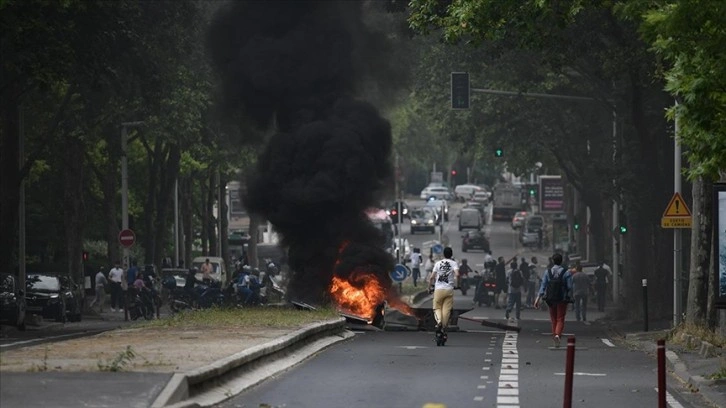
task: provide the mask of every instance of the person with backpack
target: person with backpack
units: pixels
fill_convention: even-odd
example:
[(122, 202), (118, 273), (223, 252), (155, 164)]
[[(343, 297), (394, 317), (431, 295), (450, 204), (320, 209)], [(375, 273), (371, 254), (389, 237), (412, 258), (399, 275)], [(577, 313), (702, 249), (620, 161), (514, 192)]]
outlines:
[(562, 267), (563, 258), (561, 254), (555, 253), (552, 257), (553, 266), (545, 271), (535, 304), (535, 308), (539, 307), (540, 302), (543, 301), (548, 305), (552, 330), (554, 347), (560, 347), (560, 339), (563, 332), (568, 303), (570, 302), (573, 285), (571, 272)]
[(515, 261), (510, 264), (510, 269), (507, 274), (508, 288), (508, 299), (505, 314), (506, 319), (509, 320), (512, 309), (516, 306), (515, 316), (517, 321), (520, 320), (521, 308), (521, 292), (523, 288), (524, 280), (523, 276)]

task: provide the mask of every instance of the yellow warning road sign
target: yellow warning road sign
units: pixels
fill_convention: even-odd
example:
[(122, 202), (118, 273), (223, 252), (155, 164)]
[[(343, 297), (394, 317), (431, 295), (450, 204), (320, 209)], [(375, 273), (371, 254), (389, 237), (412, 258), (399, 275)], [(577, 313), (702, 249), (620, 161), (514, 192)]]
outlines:
[(661, 221), (661, 228), (690, 228), (692, 223), (692, 215), (690, 210), (683, 199), (679, 192), (675, 192), (664, 212)]

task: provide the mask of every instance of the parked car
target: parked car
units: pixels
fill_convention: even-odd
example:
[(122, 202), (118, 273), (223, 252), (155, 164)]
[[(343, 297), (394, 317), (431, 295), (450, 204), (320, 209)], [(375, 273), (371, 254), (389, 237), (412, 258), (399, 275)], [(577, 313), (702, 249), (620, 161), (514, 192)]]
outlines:
[(521, 228), (524, 222), (524, 221), (528, 214), (526, 211), (521, 211), (516, 213), (512, 219), (512, 228), (514, 229)]
[(481, 230), (483, 223), (482, 217), (480, 213), (477, 209), (471, 208), (466, 208), (461, 210), (458, 216), (459, 220), (459, 231), (466, 229), (472, 229)]
[(23, 291), (19, 286), (17, 279), (14, 275), (6, 273), (0, 273), (0, 323), (5, 323), (15, 326), (20, 330), (25, 330), (25, 324), (26, 306), (25, 299), (23, 295)]
[(433, 209), (424, 207), (424, 208), (411, 209), (411, 234), (414, 234), (419, 231), (427, 231), (431, 233), (435, 233), (437, 223), (437, 214)]
[(490, 251), (490, 244), (488, 239), (484, 233), (480, 231), (467, 231), (462, 237), (462, 252), (466, 252), (472, 249), (481, 249), (486, 252)]
[[(226, 266), (224, 261), (221, 257), (205, 256), (201, 256), (199, 257), (195, 257), (192, 262), (192, 267), (201, 270), (201, 266), (205, 263), (206, 259), (209, 259), (212, 266), (212, 271), (211, 275), (211, 279), (222, 283), (226, 282), (227, 274)], [(200, 271), (196, 276), (199, 281), (203, 279), (202, 273)]]
[(426, 202), (426, 207), (432, 208), (436, 210), (439, 217), (439, 221), (443, 220), (444, 221), (449, 221), (449, 208), (447, 200), (435, 199), (431, 199)]
[(25, 281), (27, 290), (25, 297), (28, 313), (36, 314), (48, 319), (54, 319), (59, 322), (65, 323), (68, 319), (68, 308), (73, 306), (72, 294), (67, 287), (63, 287), (59, 275), (47, 273), (36, 273), (28, 275)]
[(443, 186), (433, 187), (430, 186), (421, 191), (420, 198), (423, 200), (435, 199), (438, 200), (449, 200), (452, 198), (452, 194), (448, 188)]
[(406, 202), (401, 200), (398, 200), (389, 205), (388, 208), (387, 213), (390, 217), (393, 223), (397, 225), (399, 218), (398, 212), (400, 207), (401, 212), (400, 216), (402, 223), (405, 218), (410, 218), (409, 210), (408, 206)]

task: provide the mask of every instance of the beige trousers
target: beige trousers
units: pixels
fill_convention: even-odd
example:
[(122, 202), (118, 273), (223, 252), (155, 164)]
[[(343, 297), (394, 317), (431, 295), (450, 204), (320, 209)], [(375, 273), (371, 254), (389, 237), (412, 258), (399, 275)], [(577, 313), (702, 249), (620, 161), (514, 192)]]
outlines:
[(440, 323), (444, 328), (448, 326), (449, 320), (453, 306), (454, 293), (452, 289), (438, 289), (434, 291), (433, 305), (434, 315), (437, 323)]

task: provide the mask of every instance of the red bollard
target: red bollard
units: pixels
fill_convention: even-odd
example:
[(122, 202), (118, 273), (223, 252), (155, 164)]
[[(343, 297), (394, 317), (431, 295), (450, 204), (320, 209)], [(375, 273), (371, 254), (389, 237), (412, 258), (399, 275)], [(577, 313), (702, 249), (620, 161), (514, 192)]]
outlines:
[(575, 336), (568, 337), (567, 344), (566, 366), (565, 371), (565, 386), (564, 395), (563, 408), (572, 408), (573, 375), (574, 371), (575, 345)]
[(666, 401), (666, 389), (665, 348), (665, 339), (657, 340), (657, 359), (658, 369), (657, 376), (658, 398), (658, 408), (667, 408)]

